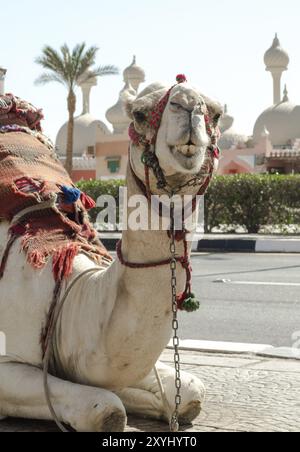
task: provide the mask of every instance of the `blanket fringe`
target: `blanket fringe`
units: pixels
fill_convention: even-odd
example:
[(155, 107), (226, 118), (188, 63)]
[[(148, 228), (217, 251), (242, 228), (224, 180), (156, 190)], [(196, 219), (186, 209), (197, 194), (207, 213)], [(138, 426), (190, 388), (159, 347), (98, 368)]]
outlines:
[(75, 243), (69, 243), (68, 245), (62, 248), (55, 252), (53, 256), (53, 272), (55, 281), (61, 281), (71, 275), (73, 269), (73, 265), (74, 259), (78, 254), (81, 248)]
[(35, 250), (27, 254), (27, 261), (30, 265), (36, 269), (42, 269), (45, 265), (47, 261), (48, 254), (44, 253), (39, 250)]

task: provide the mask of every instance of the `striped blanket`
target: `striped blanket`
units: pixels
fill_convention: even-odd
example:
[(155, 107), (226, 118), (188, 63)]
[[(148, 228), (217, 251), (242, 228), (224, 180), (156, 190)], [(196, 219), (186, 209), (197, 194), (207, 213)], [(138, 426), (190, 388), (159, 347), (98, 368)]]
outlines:
[(5, 251), (0, 262), (0, 280), (3, 276), (10, 249), (17, 238), (21, 238), (22, 250), (26, 253), (28, 262), (35, 268), (42, 268), (51, 257), (53, 264), (53, 273), (56, 281), (61, 281), (71, 274), (74, 257), (80, 252), (85, 252), (98, 263), (112, 259), (97, 238), (97, 234), (89, 221), (87, 209), (94, 206), (93, 201), (77, 189), (56, 156), (53, 145), (42, 133), (40, 122), (43, 117), (42, 112), (26, 102), (12, 95), (0, 96), (0, 221), (4, 220), (10, 223), (10, 233)]

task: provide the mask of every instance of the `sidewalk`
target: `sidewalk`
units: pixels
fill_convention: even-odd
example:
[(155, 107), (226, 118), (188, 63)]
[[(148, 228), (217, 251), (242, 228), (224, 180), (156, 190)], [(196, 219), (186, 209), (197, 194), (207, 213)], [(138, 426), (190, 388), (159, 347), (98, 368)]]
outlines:
[[(193, 252), (222, 252), (273, 253), (300, 253), (300, 236), (263, 235), (257, 234), (206, 234), (202, 236), (195, 236), (193, 244)], [(100, 233), (100, 238), (106, 248), (110, 251), (114, 251), (117, 243), (121, 237), (121, 233), (112, 233), (107, 232), (103, 233)]]
[[(300, 361), (291, 359), (281, 359), (269, 357), (261, 357), (250, 353), (236, 354), (230, 354), (190, 351), (181, 351), (182, 369), (192, 373), (202, 379), (207, 389), (207, 396), (202, 413), (197, 419), (193, 427), (189, 426), (183, 430), (186, 432), (300, 432)], [(0, 422), (0, 432), (52, 432), (57, 430), (53, 423), (37, 422), (10, 419)], [(130, 416), (128, 420), (127, 432), (168, 432), (167, 426), (159, 422), (151, 421)], [(172, 366), (173, 356), (172, 350), (166, 350), (162, 356), (162, 360)]]
[(194, 244), (193, 251), (204, 252), (245, 252), (252, 253), (250, 252), (263, 253), (300, 253), (300, 236), (261, 235), (259, 234), (255, 235), (248, 234), (244, 235), (240, 234), (227, 235), (217, 234), (219, 235), (210, 234), (206, 234), (203, 238)]

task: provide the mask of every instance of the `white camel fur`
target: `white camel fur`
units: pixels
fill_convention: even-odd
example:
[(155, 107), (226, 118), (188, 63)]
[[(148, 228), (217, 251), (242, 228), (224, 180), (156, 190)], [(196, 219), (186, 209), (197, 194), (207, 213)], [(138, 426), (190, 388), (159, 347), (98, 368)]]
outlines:
[[(149, 269), (132, 269), (123, 267), (117, 258), (109, 267), (95, 274), (86, 275), (72, 290), (65, 303), (55, 331), (54, 342), (55, 364), (49, 377), (49, 384), (53, 406), (60, 421), (79, 431), (123, 431), (126, 425), (126, 412), (168, 421), (171, 413), (167, 412), (153, 370), (156, 363), (160, 373), (171, 412), (174, 408), (175, 389), (173, 369), (157, 361), (171, 338), (172, 314), (169, 266)], [(17, 241), (11, 251), (4, 277), (0, 282), (0, 330), (6, 334), (8, 359), (0, 358), (0, 417), (14, 417), (50, 420), (51, 416), (44, 395), (42, 376), (42, 356), (40, 336), (53, 294), (54, 282), (50, 263), (41, 271), (29, 267)], [(161, 166), (170, 184), (178, 184), (189, 179), (200, 171), (210, 139), (206, 131), (202, 109), (204, 101), (216, 115), (222, 114), (219, 105), (202, 96), (199, 91), (188, 84), (180, 84), (173, 89), (162, 119), (157, 138), (156, 151)], [(126, 260), (138, 263), (157, 262), (170, 257), (170, 239), (165, 231), (129, 231), (123, 231), (122, 251)], [(182, 404), (180, 410), (180, 422), (189, 424), (199, 415), (205, 394), (204, 387), (200, 380), (183, 371), (182, 376)], [(168, 89), (160, 84), (152, 84), (135, 99), (129, 92), (126, 100), (128, 114), (134, 119), (137, 131), (146, 133), (140, 113), (147, 113)], [(131, 161), (133, 170), (141, 180), (145, 180), (140, 149), (131, 144)], [(64, 285), (85, 270), (96, 265), (82, 253), (75, 260), (72, 277)], [(9, 223), (0, 223), (0, 259), (7, 241)], [(130, 171), (128, 171), (128, 196), (141, 193)], [(185, 271), (179, 266), (177, 271), (178, 283), (178, 292), (182, 292), (185, 282)], [(151, 190), (157, 194), (155, 179), (151, 175)], [(183, 255), (183, 246), (180, 242), (177, 247), (177, 255)], [(188, 194), (194, 194), (199, 190), (195, 188), (189, 188)]]

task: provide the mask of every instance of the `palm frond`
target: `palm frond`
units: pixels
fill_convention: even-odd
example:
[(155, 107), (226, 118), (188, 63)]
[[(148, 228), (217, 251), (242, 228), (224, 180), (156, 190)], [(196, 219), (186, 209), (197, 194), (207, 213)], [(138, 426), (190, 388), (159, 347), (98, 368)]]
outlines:
[(68, 82), (69, 87), (73, 90), (75, 83), (74, 70), (71, 52), (67, 44), (64, 44), (61, 48), (61, 52), (63, 57), (63, 61)]
[(96, 56), (99, 49), (97, 47), (93, 46), (88, 49), (87, 50), (82, 57), (79, 62), (77, 69), (77, 78), (81, 77), (84, 73), (91, 69), (95, 64)]
[(97, 53), (99, 49), (97, 46), (92, 46), (87, 49), (84, 41), (74, 47), (72, 52), (66, 43), (60, 48), (60, 52), (49, 46), (45, 46), (42, 50), (42, 54), (34, 61), (48, 71), (38, 78), (35, 83), (41, 85), (53, 81), (63, 84), (70, 90), (74, 90), (76, 85), (89, 80), (92, 78), (118, 74), (119, 70), (116, 66), (110, 65), (95, 67)]
[(108, 66), (101, 66), (94, 68), (91, 69), (85, 72), (84, 73), (78, 80), (79, 83), (83, 83), (95, 78), (101, 77), (109, 75), (117, 75), (119, 74), (119, 70), (116, 66), (110, 65), (106, 65)]
[(78, 75), (81, 62), (84, 58), (84, 53), (86, 45), (84, 42), (82, 43), (77, 45), (73, 50), (72, 55), (74, 75), (74, 80), (78, 81)]
[(100, 66), (94, 69), (94, 71), (97, 75), (99, 77), (110, 75), (117, 75), (119, 74), (119, 70), (116, 66), (112, 65), (107, 65), (103, 66)]
[(48, 46), (45, 46), (42, 51), (42, 55), (35, 60), (37, 64), (41, 65), (43, 68), (49, 70), (55, 74), (59, 74), (60, 77), (65, 78), (66, 78), (65, 68), (64, 67), (62, 58), (60, 56), (55, 50)]
[(34, 81), (35, 85), (44, 85), (51, 82), (55, 82), (59, 83), (63, 85), (66, 85), (65, 81), (61, 76), (54, 73), (43, 73)]

